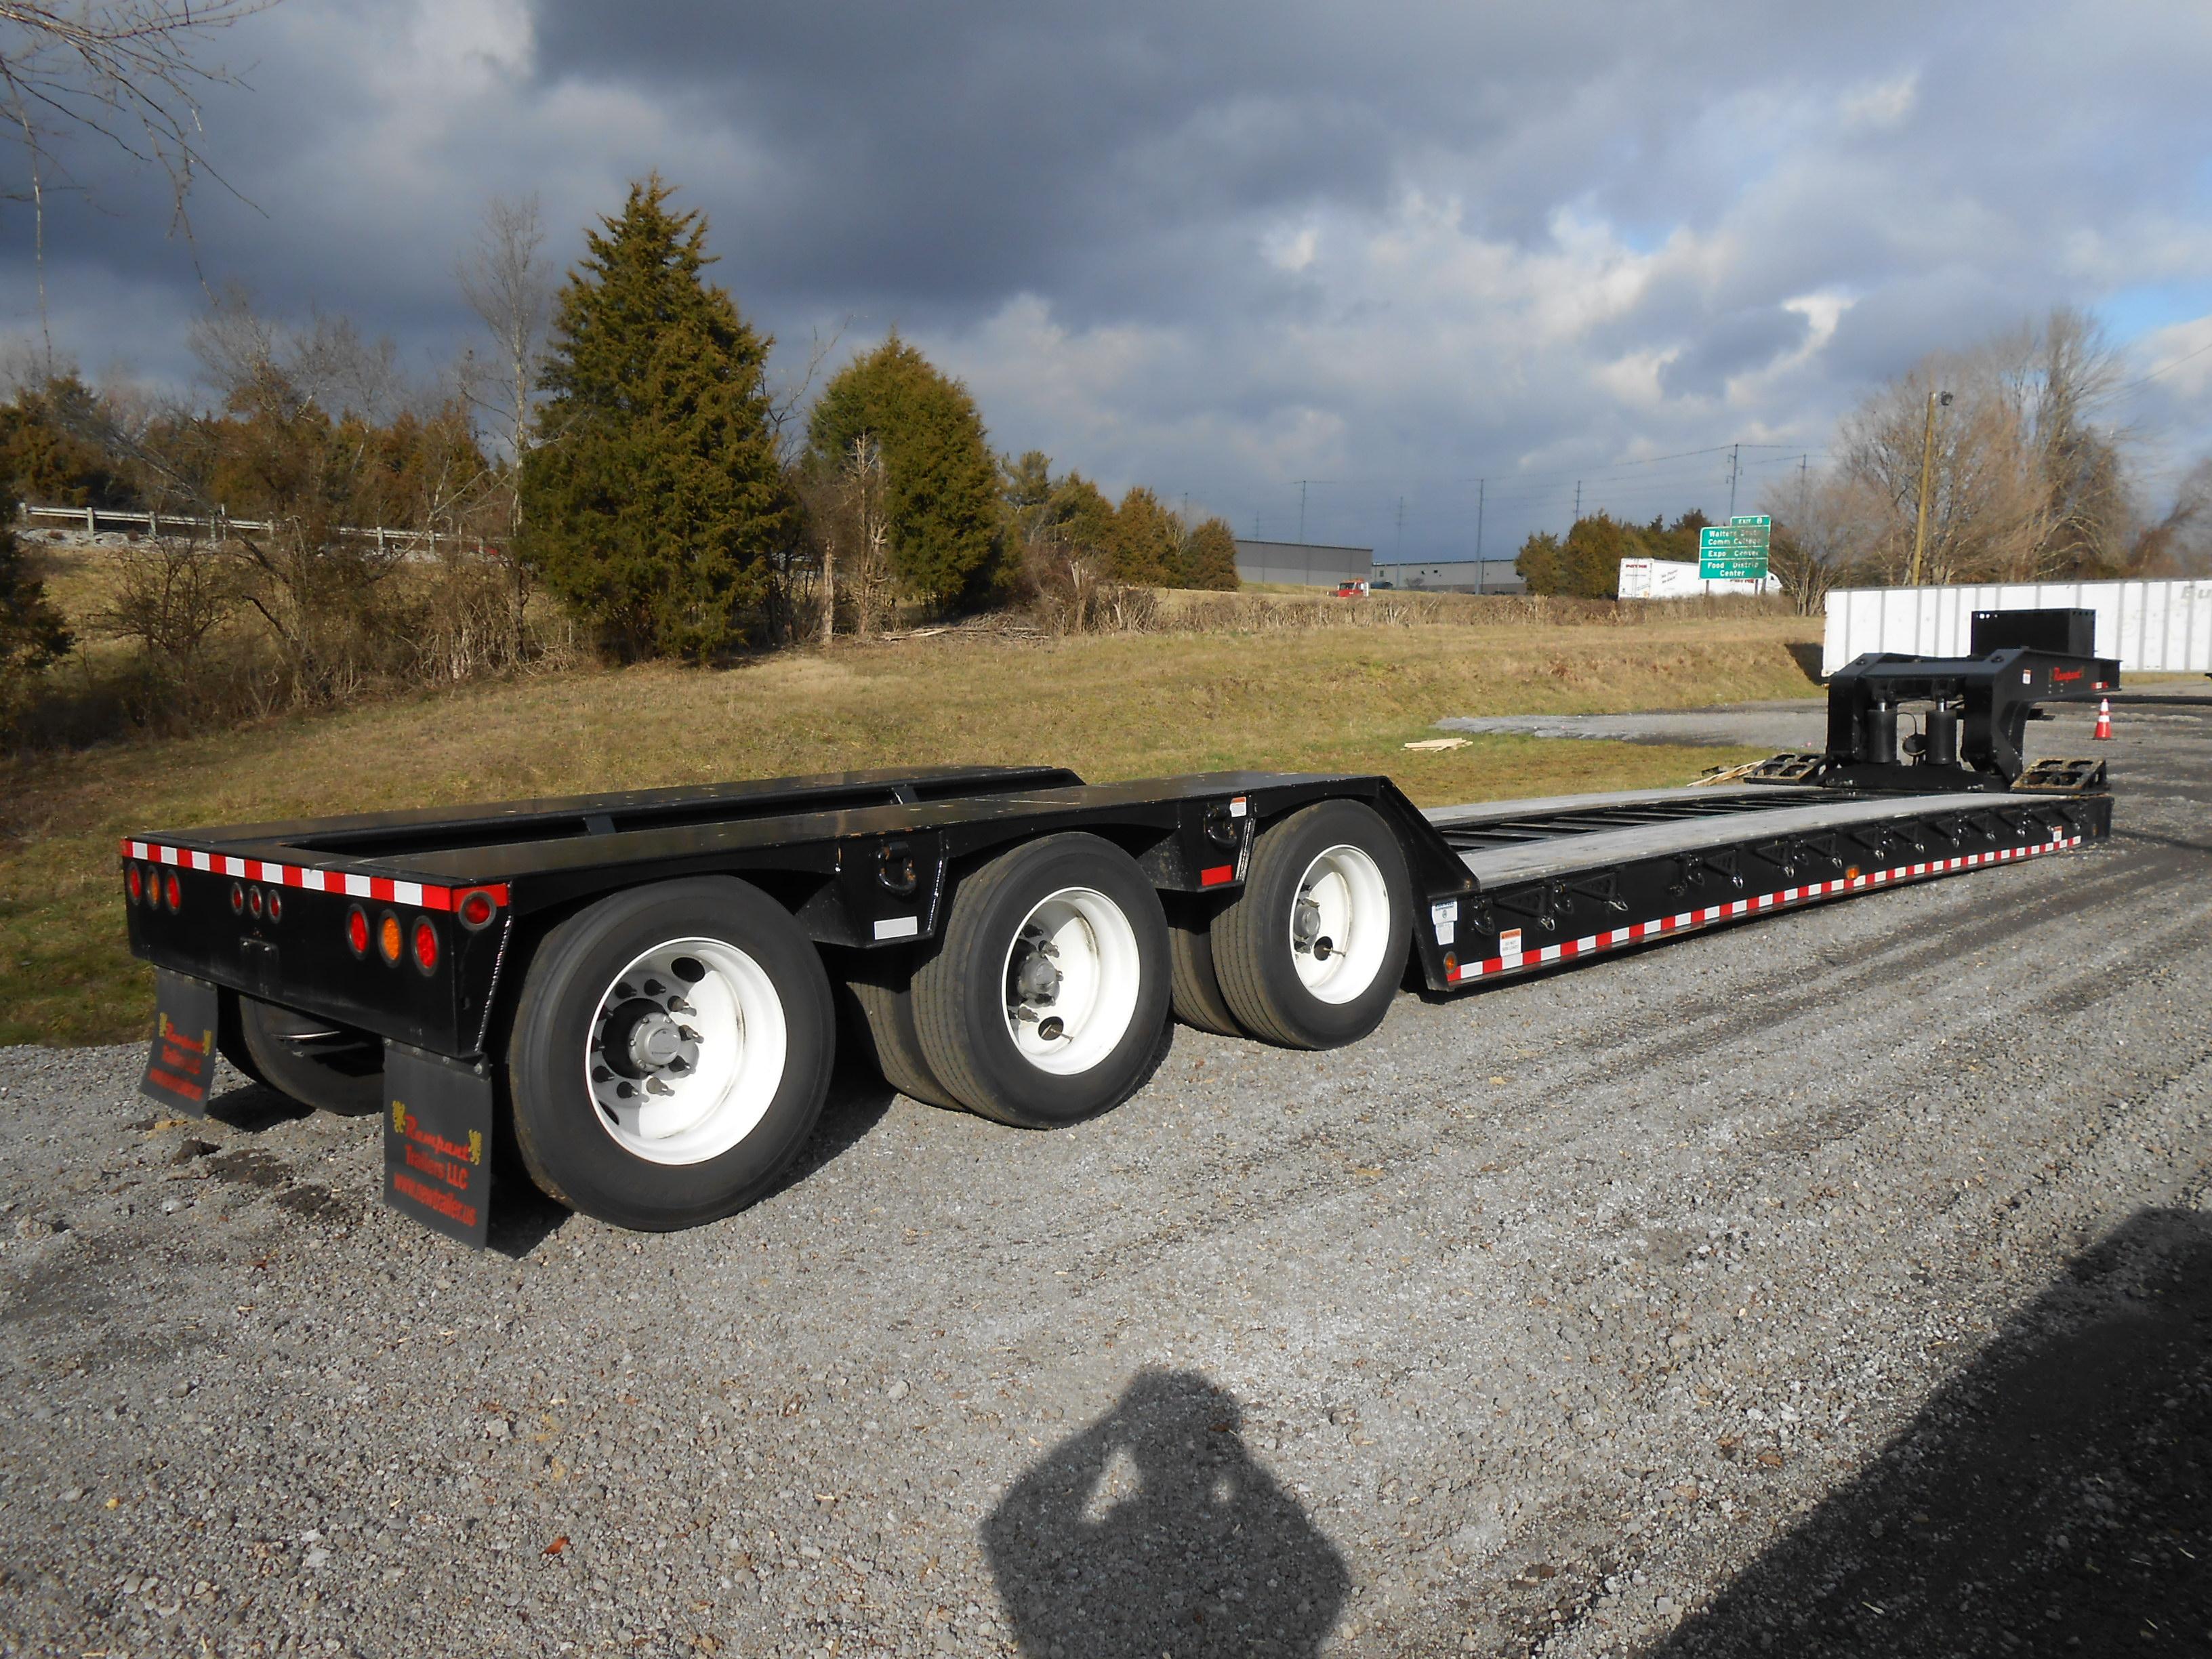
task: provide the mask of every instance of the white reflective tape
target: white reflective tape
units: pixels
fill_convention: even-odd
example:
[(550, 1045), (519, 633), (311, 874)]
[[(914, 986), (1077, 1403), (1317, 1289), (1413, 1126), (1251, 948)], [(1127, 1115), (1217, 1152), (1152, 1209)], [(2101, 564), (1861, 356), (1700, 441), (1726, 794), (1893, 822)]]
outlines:
[(356, 875), (348, 874), (343, 877), (344, 892), (349, 896), (365, 897), (371, 896), (373, 892), (370, 878)]
[(243, 877), (246, 872), (246, 865), (244, 860), (233, 857), (226, 856), (224, 860), (224, 873), (234, 877)]
[(917, 916), (903, 916), (879, 920), (873, 924), (873, 935), (876, 939), (882, 940), (914, 937), (919, 934), (919, 920)]
[(301, 872), (301, 885), (307, 890), (319, 891), (325, 890), (326, 879), (325, 872), (318, 870), (308, 869)]
[(143, 860), (149, 856), (147, 844), (142, 842), (134, 841), (129, 843), (130, 854), (132, 858)]
[(1232, 798), (1229, 804), (1229, 813), (1233, 819), (1246, 817), (1249, 810), (1248, 798), (1243, 797)]
[(422, 889), (420, 884), (404, 882), (393, 882), (393, 900), (399, 904), (418, 907), (422, 904)]

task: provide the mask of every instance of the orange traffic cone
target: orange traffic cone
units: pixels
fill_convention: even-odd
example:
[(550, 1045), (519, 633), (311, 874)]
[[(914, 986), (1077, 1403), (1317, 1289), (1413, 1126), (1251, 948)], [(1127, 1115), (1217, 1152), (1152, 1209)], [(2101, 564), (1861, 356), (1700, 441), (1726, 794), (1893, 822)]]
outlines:
[(2112, 737), (2109, 699), (2100, 699), (2095, 726), (2093, 735), (2094, 740), (2109, 740)]

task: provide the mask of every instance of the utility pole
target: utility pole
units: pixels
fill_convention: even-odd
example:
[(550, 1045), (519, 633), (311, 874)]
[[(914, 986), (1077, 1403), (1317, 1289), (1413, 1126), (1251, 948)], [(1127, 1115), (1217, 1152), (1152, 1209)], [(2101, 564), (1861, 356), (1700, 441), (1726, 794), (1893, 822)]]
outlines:
[(1307, 481), (1301, 479), (1299, 483), (1300, 500), (1297, 540), (1300, 544), (1304, 544), (1306, 540), (1305, 525), (1306, 521)]
[(1405, 508), (1404, 499), (1401, 495), (1397, 498), (1395, 512), (1395, 538), (1394, 551), (1396, 560), (1402, 561), (1404, 512)]
[(1729, 501), (1729, 516), (1732, 522), (1735, 515), (1738, 481), (1740, 471), (1740, 453), (1741, 446), (1738, 442), (1731, 447)]
[(1582, 480), (1577, 479), (1575, 489), (1574, 522), (1578, 523), (1582, 517)]
[(1484, 517), (1486, 492), (1486, 479), (1478, 479), (1478, 514), (1475, 550), (1478, 565), (1478, 579), (1480, 583), (1483, 540)]
[(1928, 398), (1923, 440), (1923, 455), (1917, 506), (1916, 536), (1907, 585), (1917, 587), (1921, 585), (1928, 526), (1929, 498), (1931, 490), (1933, 450), (1937, 407), (1948, 405), (1953, 400), (1952, 393), (1930, 392)]
[(1808, 497), (1808, 471), (1809, 459), (1808, 455), (1801, 455), (1801, 478), (1799, 516), (1801, 522), (1806, 514)]

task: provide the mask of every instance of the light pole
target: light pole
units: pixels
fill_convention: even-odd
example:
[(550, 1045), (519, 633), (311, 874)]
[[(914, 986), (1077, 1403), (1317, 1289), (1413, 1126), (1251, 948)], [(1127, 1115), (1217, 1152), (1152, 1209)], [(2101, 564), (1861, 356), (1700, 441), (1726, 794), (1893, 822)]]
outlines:
[(1917, 505), (1917, 521), (1908, 585), (1916, 587), (1921, 584), (1928, 528), (1929, 507), (1932, 481), (1932, 465), (1936, 414), (1939, 406), (1948, 407), (1953, 401), (1953, 393), (1930, 392), (1928, 398), (1923, 441), (1923, 454)]

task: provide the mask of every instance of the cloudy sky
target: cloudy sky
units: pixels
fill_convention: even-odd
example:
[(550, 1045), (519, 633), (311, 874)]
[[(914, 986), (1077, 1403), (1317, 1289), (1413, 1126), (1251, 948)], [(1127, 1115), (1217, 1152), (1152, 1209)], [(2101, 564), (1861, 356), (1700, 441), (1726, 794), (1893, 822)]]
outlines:
[[(895, 325), (969, 385), (1001, 449), (1039, 447), (1116, 489), (1135, 482), (1275, 537), (1307, 536), (1427, 558), (1472, 550), (1480, 493), (1484, 551), (1505, 556), (1530, 527), (1565, 528), (1576, 500), (1633, 515), (1727, 508), (1733, 446), (1749, 512), (1820, 463), (1839, 413), (1919, 356), (2072, 301), (2103, 318), (2139, 380), (2122, 395), (2155, 490), (2212, 445), (2212, 5), (2172, 3), (1758, 5), (1717, 0), (1313, 3), (702, 3), (696, 0), (287, 0), (216, 43), (244, 83), (206, 98), (207, 149), (238, 194), (200, 186), (191, 248), (168, 234), (164, 185), (87, 144), (67, 157), (84, 190), (50, 217), (47, 291), (55, 344), (85, 367), (178, 383), (192, 373), (183, 338), (208, 282), (241, 281), (280, 313), (345, 312), (423, 371), (471, 337), (452, 272), (489, 196), (536, 191), (562, 263), (632, 178), (657, 168), (711, 218), (719, 279), (779, 341), (779, 373), (803, 374), (811, 340), (835, 337), (839, 359)], [(27, 209), (0, 202), (0, 335), (39, 328)]]

